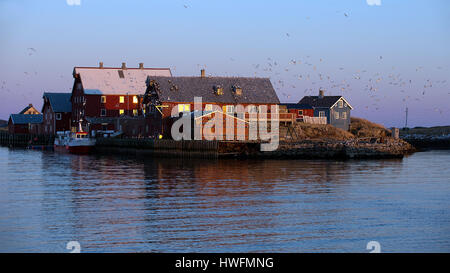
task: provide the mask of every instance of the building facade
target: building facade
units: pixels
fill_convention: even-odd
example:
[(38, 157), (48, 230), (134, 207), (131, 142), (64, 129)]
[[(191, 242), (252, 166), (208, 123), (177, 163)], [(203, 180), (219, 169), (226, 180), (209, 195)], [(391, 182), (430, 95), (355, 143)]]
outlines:
[(42, 129), (42, 133), (48, 135), (54, 135), (60, 131), (71, 131), (71, 116), (72, 112), (71, 93), (44, 93), (43, 98), (43, 103), (42, 112), (43, 118)]
[(327, 124), (330, 124), (336, 127), (347, 131), (350, 129), (351, 117), (351, 111), (353, 108), (343, 96), (325, 96), (324, 91), (320, 90), (318, 96), (305, 96), (301, 101), (300, 99), (299, 104), (304, 104), (309, 105), (313, 108), (314, 112), (314, 117), (326, 117), (327, 121)]
[[(144, 115), (144, 110), (142, 106), (142, 101), (146, 88), (145, 81), (148, 76), (162, 76), (171, 77), (171, 71), (167, 68), (147, 68), (141, 63), (139, 68), (127, 68), (124, 62), (120, 68), (105, 68), (102, 63), (97, 67), (75, 67), (73, 72), (74, 82), (71, 99), (72, 107), (72, 130), (77, 130), (78, 124), (81, 122), (84, 131), (118, 130), (115, 122), (111, 122), (111, 118), (118, 118), (122, 116), (136, 117)], [(92, 124), (89, 120), (97, 122)], [(108, 120), (108, 122), (101, 122), (103, 121)]]
[[(221, 77), (206, 77), (203, 69), (200, 77), (148, 77), (147, 82), (147, 89), (144, 98), (144, 104), (146, 108), (147, 125), (146, 132), (150, 135), (154, 136), (161, 135), (165, 138), (171, 138), (171, 127), (175, 120), (181, 115), (193, 113), (203, 116), (202, 120), (209, 120), (208, 116), (204, 116), (202, 112), (209, 112), (220, 111), (228, 115), (234, 116), (238, 105), (247, 108), (249, 112), (257, 113), (262, 111), (270, 113), (272, 106), (278, 108), (279, 100), (277, 95), (269, 79), (265, 78)], [(200, 109), (195, 109), (195, 99), (201, 99), (201, 104)]]
[(8, 130), (10, 134), (41, 134), (40, 130), (42, 123), (44, 117), (40, 114), (11, 114), (8, 123)]

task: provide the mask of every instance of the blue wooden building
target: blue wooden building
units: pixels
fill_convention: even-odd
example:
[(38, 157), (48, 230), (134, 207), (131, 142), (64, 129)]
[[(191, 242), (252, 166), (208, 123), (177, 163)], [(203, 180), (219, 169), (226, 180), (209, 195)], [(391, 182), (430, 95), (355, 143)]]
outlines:
[(350, 115), (353, 108), (343, 96), (325, 96), (323, 90), (320, 90), (318, 96), (305, 96), (301, 101), (300, 99), (299, 104), (309, 105), (313, 108), (314, 112), (314, 117), (327, 117), (327, 123), (332, 125), (338, 128), (348, 131), (350, 128)]

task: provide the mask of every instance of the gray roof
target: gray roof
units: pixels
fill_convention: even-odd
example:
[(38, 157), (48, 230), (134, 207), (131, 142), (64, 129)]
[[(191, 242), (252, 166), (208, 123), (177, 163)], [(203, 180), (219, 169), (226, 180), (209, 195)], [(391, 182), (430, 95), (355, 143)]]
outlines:
[(43, 115), (41, 114), (36, 115), (24, 114), (11, 114), (10, 118), (11, 118), (13, 124), (38, 124), (43, 122)]
[[(79, 76), (81, 80), (85, 94), (98, 95), (143, 95), (146, 89), (145, 82), (148, 76), (172, 76), (170, 68), (145, 68), (141, 69), (133, 68), (127, 68), (125, 71), (120, 68), (114, 68), (82, 67), (74, 67), (74, 74)], [(124, 76), (122, 79), (120, 75)]]
[(321, 98), (318, 96), (304, 96), (299, 102), (299, 104), (306, 104), (310, 105), (315, 108), (331, 108), (338, 100), (342, 98), (342, 96), (325, 96)]
[(53, 112), (60, 113), (68, 113), (72, 112), (71, 93), (49, 93), (45, 92), (43, 96), (44, 100), (46, 98), (48, 99), (53, 110)]
[[(158, 94), (160, 102), (193, 102), (195, 97), (202, 97), (202, 102), (207, 103), (227, 103), (236, 104), (240, 103), (247, 104), (257, 103), (278, 104), (280, 101), (269, 79), (267, 78), (253, 78), (231, 77), (161, 77), (149, 76), (146, 83), (153, 79), (159, 86)], [(217, 95), (214, 91), (214, 86), (219, 86), (223, 88), (223, 95)], [(232, 89), (234, 86), (242, 88), (242, 95), (235, 95)]]

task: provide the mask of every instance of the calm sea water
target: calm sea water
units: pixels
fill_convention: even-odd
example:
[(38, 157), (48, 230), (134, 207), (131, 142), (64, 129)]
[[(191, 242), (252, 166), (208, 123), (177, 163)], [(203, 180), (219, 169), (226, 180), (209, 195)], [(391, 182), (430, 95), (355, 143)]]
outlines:
[(346, 161), (268, 160), (264, 161), (220, 160), (195, 161), (152, 158), (127, 158), (115, 156), (79, 156), (45, 152), (0, 148), (0, 252), (68, 252), (65, 245), (70, 241), (79, 241), (82, 252), (368, 252), (365, 245), (373, 239), (381, 243), (381, 252), (450, 252), (450, 151), (433, 151), (417, 153), (402, 160)]

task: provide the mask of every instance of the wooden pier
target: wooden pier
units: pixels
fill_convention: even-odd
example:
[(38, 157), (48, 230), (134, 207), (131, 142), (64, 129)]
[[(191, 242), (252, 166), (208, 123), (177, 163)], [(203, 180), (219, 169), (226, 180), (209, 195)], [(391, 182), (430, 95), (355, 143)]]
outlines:
[(127, 139), (105, 138), (98, 138), (96, 145), (96, 151), (100, 153), (112, 153), (131, 154), (147, 156), (178, 157), (210, 158), (217, 158), (219, 155), (219, 142), (215, 141), (192, 140), (188, 141), (163, 140), (147, 139)]
[(0, 131), (0, 146), (17, 147), (23, 147), (36, 146), (49, 147), (49, 146), (53, 147), (54, 140), (54, 136), (44, 135), (22, 134), (10, 134), (5, 131)]

